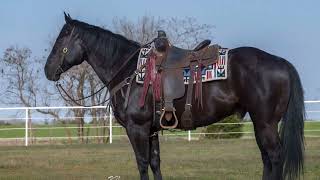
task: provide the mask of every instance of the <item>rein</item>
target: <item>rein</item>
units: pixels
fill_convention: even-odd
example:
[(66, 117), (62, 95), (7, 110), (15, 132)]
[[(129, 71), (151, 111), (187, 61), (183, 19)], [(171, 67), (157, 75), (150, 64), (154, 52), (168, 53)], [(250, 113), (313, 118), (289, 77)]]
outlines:
[[(55, 83), (57, 90), (58, 88), (58, 91), (62, 98), (66, 101), (70, 101), (79, 106), (90, 107), (94, 106), (98, 106), (101, 105), (110, 100), (110, 96), (105, 100), (104, 101), (94, 105), (89, 106), (83, 105), (77, 102), (83, 100), (84, 100), (88, 98), (93, 96), (98, 93), (106, 87), (104, 86), (94, 93), (90, 95), (83, 98), (77, 99), (75, 99), (68, 94), (68, 93), (62, 86), (58, 81), (56, 84)], [(64, 93), (67, 97), (66, 99), (65, 96), (61, 93)]]
[(131, 54), (122, 65), (118, 69), (111, 79), (109, 83), (108, 82), (106, 86), (109, 86), (114, 78), (118, 75), (121, 71), (129, 62), (133, 56), (143, 48), (149, 45), (155, 41), (153, 39), (152, 41), (145, 44), (141, 46), (136, 50), (132, 53)]

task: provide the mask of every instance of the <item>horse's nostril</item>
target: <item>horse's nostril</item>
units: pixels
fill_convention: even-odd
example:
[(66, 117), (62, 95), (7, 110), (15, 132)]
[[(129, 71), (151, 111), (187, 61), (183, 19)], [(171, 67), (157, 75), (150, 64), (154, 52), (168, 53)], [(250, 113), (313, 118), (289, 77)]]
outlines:
[(49, 66), (47, 63), (44, 68), (44, 71), (47, 78), (51, 75), (50, 74)]
[(55, 74), (53, 69), (55, 69), (47, 63), (44, 68), (45, 75), (48, 80), (52, 80), (56, 79)]

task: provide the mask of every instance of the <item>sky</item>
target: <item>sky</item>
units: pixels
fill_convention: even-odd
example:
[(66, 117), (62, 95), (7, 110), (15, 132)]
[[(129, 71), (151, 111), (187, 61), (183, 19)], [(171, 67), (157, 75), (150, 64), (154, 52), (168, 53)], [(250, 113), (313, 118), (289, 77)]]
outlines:
[(320, 9), (320, 1), (268, 0), (269, 1), (255, 0), (209, 0), (197, 1), (185, 0), (181, 1), (165, 0), (160, 1), (144, 0), (126, 1), (122, 0), (112, 0), (108, 1), (102, 0), (92, 0), (88, 1), (82, 0), (56, 0), (52, 1), (46, 0), (2, 0), (0, 3), (0, 49), (1, 57), (4, 50), (11, 45), (25, 46), (31, 48), (34, 56), (42, 56), (45, 48), (48, 47), (49, 41), (56, 37), (61, 28), (64, 23), (63, 11), (68, 12), (72, 18), (77, 19), (95, 25), (102, 25), (111, 26), (113, 17), (125, 17), (134, 21), (145, 15), (166, 18), (175, 17), (180, 18), (189, 17), (193, 17), (197, 19), (199, 23), (214, 25), (212, 42), (219, 44), (224, 47), (233, 48), (244, 46), (251, 46), (259, 48), (268, 52), (284, 58), (291, 62), (297, 69), (299, 73), (304, 87), (306, 100), (320, 100), (320, 86), (318, 82), (320, 61), (319, 55), (320, 47)]

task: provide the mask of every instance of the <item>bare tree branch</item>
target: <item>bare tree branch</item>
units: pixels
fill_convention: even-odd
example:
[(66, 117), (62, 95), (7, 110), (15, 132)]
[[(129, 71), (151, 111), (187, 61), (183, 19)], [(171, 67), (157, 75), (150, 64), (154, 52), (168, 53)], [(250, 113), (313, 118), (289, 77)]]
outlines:
[[(46, 81), (41, 81), (41, 78), (39, 74), (40, 70), (38, 70), (44, 66), (42, 64), (38, 64), (39, 61), (35, 60), (35, 58), (30, 58), (32, 53), (30, 49), (26, 48), (21, 48), (12, 46), (12, 47), (7, 48), (1, 61), (4, 65), (3, 73), (4, 79), (7, 83), (6, 84), (5, 91), (1, 98), (3, 103), (15, 105), (22, 105), (28, 107), (36, 107), (38, 104), (43, 105), (49, 105), (51, 104), (42, 102), (49, 102), (49, 99), (51, 96), (46, 88), (41, 88), (41, 82), (43, 83)], [(38, 113), (47, 114), (59, 119), (59, 110), (41, 110), (37, 109)]]

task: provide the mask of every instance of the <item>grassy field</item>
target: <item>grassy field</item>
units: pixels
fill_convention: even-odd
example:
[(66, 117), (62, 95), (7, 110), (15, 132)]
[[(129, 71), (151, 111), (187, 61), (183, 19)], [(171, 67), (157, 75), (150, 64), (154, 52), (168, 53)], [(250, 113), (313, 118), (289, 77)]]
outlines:
[[(116, 141), (112, 144), (69, 145), (49, 146), (48, 145), (25, 147), (20, 146), (18, 147), (14, 146), (0, 147), (0, 179), (25, 180), (46, 179), (84, 179), (107, 179), (108, 176), (119, 176), (123, 179), (138, 179), (138, 172), (136, 168), (135, 158), (129, 142), (125, 141)], [(262, 164), (260, 158), (260, 154), (254, 139), (205, 140), (195, 141), (190, 142), (186, 141), (168, 140), (161, 139), (161, 167), (164, 179), (196, 179), (225, 180), (242, 180), (260, 179), (262, 172)], [(320, 138), (306, 138), (305, 180), (311, 180), (320, 179)], [(152, 176), (151, 170), (149, 171), (150, 177)]]
[[(34, 129), (33, 132), (32, 136), (35, 137), (70, 137), (68, 136), (76, 137), (77, 135), (77, 129), (63, 128), (66, 127), (76, 127), (78, 126), (74, 124), (70, 125), (65, 125), (60, 124), (56, 125), (34, 125), (31, 127), (36, 128), (41, 128), (39, 129)], [(0, 125), (0, 138), (23, 138), (25, 134), (24, 125), (20, 124), (22, 125)], [(308, 136), (320, 136), (320, 121), (318, 122), (306, 122), (305, 125), (305, 135)], [(85, 135), (92, 136), (101, 135), (102, 133), (102, 128), (98, 128), (99, 132), (97, 133), (96, 129), (93, 125), (87, 124), (86, 123), (85, 127), (92, 127), (90, 128), (86, 128), (85, 131)], [(113, 134), (116, 135), (124, 135), (126, 134), (124, 129), (122, 128), (113, 128)], [(253, 132), (253, 128), (251, 124), (248, 123), (243, 126), (242, 131), (245, 132)], [(254, 134), (250, 133), (248, 134), (244, 134), (244, 137), (254, 137)], [(192, 132), (200, 132), (204, 129), (203, 128), (199, 128), (196, 130)], [(60, 127), (57, 129), (45, 129), (52, 127)], [(23, 129), (18, 129), (6, 130), (4, 129), (9, 129), (12, 128), (21, 128)], [(172, 134), (172, 132), (165, 131), (168, 135), (168, 133)], [(107, 133), (109, 128), (105, 128)]]
[[(56, 124), (58, 125), (34, 125), (32, 126), (33, 130), (33, 136), (38, 137), (60, 137), (77, 136), (77, 125), (75, 124), (69, 124), (65, 125), (61, 124)], [(15, 138), (24, 137), (25, 135), (24, 125), (20, 124), (22, 125), (1, 125), (0, 128), (0, 138)], [(96, 135), (96, 127), (90, 124), (86, 124), (85, 127), (91, 127), (89, 128), (85, 128), (85, 135), (93, 136)], [(124, 130), (121, 128), (114, 128), (114, 134), (123, 134)], [(100, 135), (103, 128), (98, 128), (100, 132), (98, 132)], [(4, 130), (6, 129), (12, 129), (10, 130)], [(71, 127), (76, 127), (74, 128), (69, 128)], [(57, 129), (52, 129), (55, 128)]]

